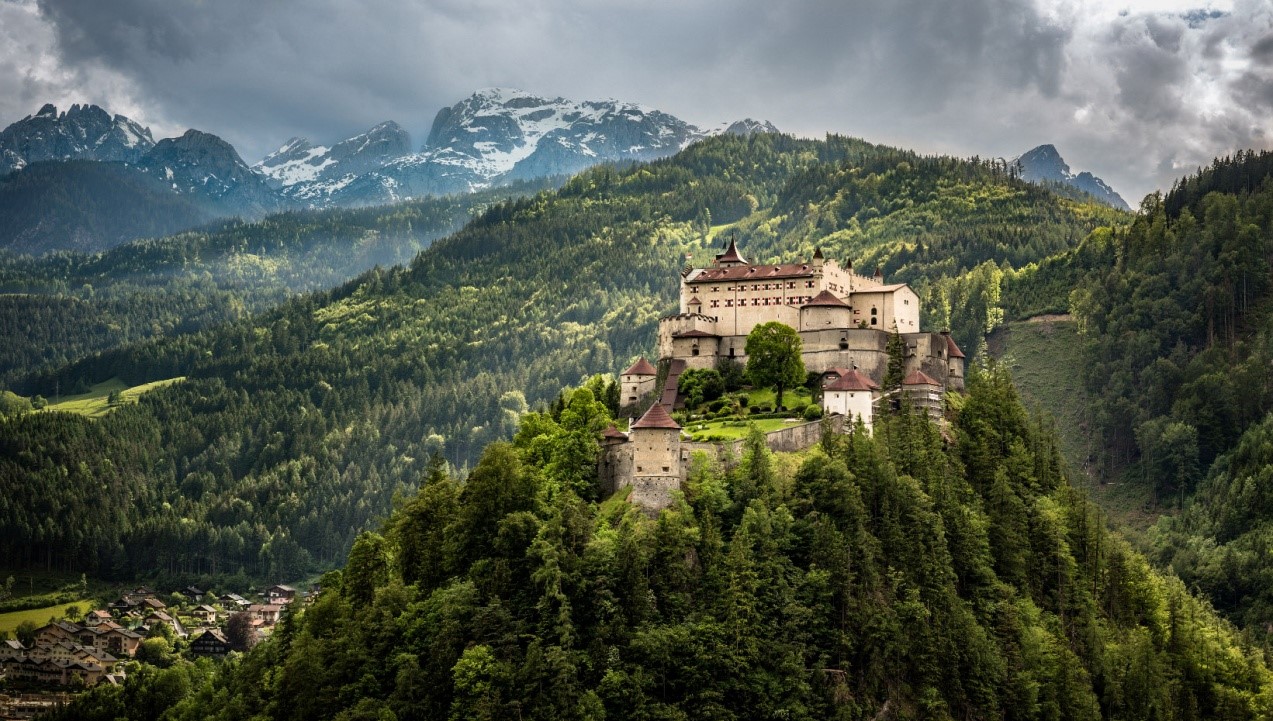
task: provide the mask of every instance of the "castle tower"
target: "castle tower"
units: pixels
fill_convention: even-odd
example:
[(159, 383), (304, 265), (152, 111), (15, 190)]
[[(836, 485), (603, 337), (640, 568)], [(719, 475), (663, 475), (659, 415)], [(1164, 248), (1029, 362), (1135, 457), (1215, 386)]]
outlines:
[(679, 489), (683, 479), (684, 463), (680, 440), (680, 427), (668, 414), (660, 403), (655, 403), (639, 420), (632, 424), (628, 437), (633, 451), (630, 502), (655, 512), (669, 506), (672, 501), (672, 492)]
[(851, 307), (829, 290), (823, 290), (808, 302), (800, 306), (800, 331), (811, 331), (849, 328), (851, 324)]
[(879, 385), (855, 368), (850, 370), (834, 369), (840, 373), (837, 379), (824, 385), (822, 404), (826, 414), (839, 414), (846, 417), (846, 430), (859, 418), (863, 420), (866, 430), (871, 433), (875, 404), (879, 397)]
[(722, 268), (728, 268), (747, 264), (746, 260), (737, 249), (736, 244), (736, 238), (732, 235), (726, 249), (723, 253), (716, 256), (715, 261), (716, 266)]
[(635, 405), (648, 394), (656, 390), (656, 382), (657, 370), (643, 355), (630, 367), (621, 374), (620, 379), (621, 391), (620, 406), (626, 406)]
[(946, 344), (946, 356), (948, 372), (947, 383), (952, 389), (962, 391), (964, 386), (965, 355), (959, 348), (948, 330), (943, 330), (940, 334), (944, 337)]

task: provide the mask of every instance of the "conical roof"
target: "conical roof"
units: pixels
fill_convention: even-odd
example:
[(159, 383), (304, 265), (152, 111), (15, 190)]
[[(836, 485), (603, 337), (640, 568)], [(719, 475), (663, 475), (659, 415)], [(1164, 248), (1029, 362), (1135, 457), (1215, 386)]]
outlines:
[(739, 252), (736, 246), (736, 240), (732, 235), (729, 244), (725, 252), (716, 258), (718, 262), (723, 263), (729, 262), (746, 264), (747, 262)]
[(650, 408), (640, 419), (631, 425), (631, 429), (662, 429), (679, 430), (681, 427), (668, 414), (661, 403), (655, 403)]
[(611, 424), (602, 433), (603, 438), (622, 440), (627, 440), (627, 435), (618, 430), (615, 425)]
[(630, 367), (621, 374), (624, 375), (653, 376), (657, 375), (657, 371), (653, 365), (643, 356), (642, 356)]
[(964, 354), (958, 347), (950, 334), (946, 332), (945, 336), (947, 345), (947, 355), (952, 358), (965, 358)]

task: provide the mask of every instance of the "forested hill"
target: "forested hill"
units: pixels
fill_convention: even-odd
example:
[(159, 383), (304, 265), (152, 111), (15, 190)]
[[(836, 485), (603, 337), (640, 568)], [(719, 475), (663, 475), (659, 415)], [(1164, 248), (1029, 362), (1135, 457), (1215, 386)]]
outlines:
[(1142, 486), (1164, 512), (1186, 506), (1180, 516), (1162, 518), (1147, 539), (1156, 560), (1173, 568), (1189, 585), (1206, 593), (1220, 610), (1265, 635), (1273, 603), (1273, 565), (1266, 552), (1273, 534), (1273, 507), (1268, 476), (1273, 387), (1268, 370), (1273, 366), (1273, 153), (1242, 152), (1180, 181), (1167, 196), (1149, 196), (1136, 220), (1126, 228), (1095, 232), (1078, 248), (1015, 277), (1005, 291), (1011, 314), (1030, 307), (1046, 310), (1048, 297), (1070, 307), (1081, 333), (1083, 378), (1093, 402), (1090, 433), (1103, 441), (1103, 452), (1095, 459), (1106, 480)]
[(526, 415), (513, 443), (492, 443), (464, 482), (433, 463), (422, 487), (376, 532), (360, 534), (342, 572), (327, 573), (314, 605), (295, 604), (267, 641), (219, 666), (175, 658), (160, 643), (152, 665), (131, 673), (123, 686), (100, 685), (50, 716), (56, 721), (410, 719), (490, 720), (817, 719), (1157, 719), (1163, 721), (1264, 719), (1273, 713), (1273, 678), (1263, 657), (1176, 579), (1155, 573), (1065, 481), (1053, 437), (1027, 421), (1005, 372), (973, 372), (946, 439), (925, 416), (905, 412), (878, 418), (873, 439), (860, 426), (851, 436), (831, 435), (801, 458), (770, 455), (758, 431), (747, 441), (741, 464), (727, 472), (700, 460), (691, 472), (684, 496), (653, 520), (620, 499), (595, 501), (595, 440), (611, 418), (587, 388), (573, 392), (554, 413)]
[[(735, 230), (754, 259), (807, 257), (817, 245), (837, 257), (880, 263), (891, 277), (912, 279), (941, 297), (952, 275), (1007, 259), (1022, 263), (1075, 241), (1099, 223), (1126, 217), (1103, 206), (1066, 199), (1009, 177), (990, 164), (930, 157), (838, 137), (810, 141), (772, 134), (706, 140), (667, 160), (625, 169), (599, 168), (576, 177), (559, 191), (500, 205), (421, 254), (409, 268), (376, 271), (333, 291), (300, 297), (270, 312), (213, 329), (104, 354), (66, 368), (37, 391), (118, 377), (132, 383), (186, 375), (188, 381), (150, 394), (100, 421), (30, 415), (0, 423), (0, 473), (14, 482), (0, 502), (0, 551), (20, 562), (45, 562), (111, 574), (247, 572), (287, 578), (340, 559), (356, 533), (387, 511), (395, 493), (412, 493), (432, 451), (465, 468), (491, 440), (508, 437), (527, 404), (547, 403), (563, 387), (595, 372), (614, 372), (653, 347), (657, 317), (674, 308), (678, 272), (688, 252), (700, 264), (716, 251), (719, 233)], [(949, 297), (952, 320), (975, 316), (966, 332), (978, 332), (992, 314), (986, 292), (964, 306), (957, 294)], [(982, 291), (998, 285), (989, 270)]]
[(223, 322), (243, 319), (282, 303), (290, 294), (332, 288), (378, 265), (386, 267), (406, 263), (436, 239), (458, 230), (474, 215), (492, 204), (559, 185), (565, 179), (549, 179), (536, 183), (517, 183), (490, 191), (407, 202), (388, 207), (283, 213), (254, 222), (224, 221), (206, 229), (133, 242), (96, 254), (60, 252), (37, 258), (0, 253), (0, 334), (11, 341), (0, 348), (0, 386), (26, 392), (34, 374), (50, 372), (93, 353), (147, 339), (190, 332)]

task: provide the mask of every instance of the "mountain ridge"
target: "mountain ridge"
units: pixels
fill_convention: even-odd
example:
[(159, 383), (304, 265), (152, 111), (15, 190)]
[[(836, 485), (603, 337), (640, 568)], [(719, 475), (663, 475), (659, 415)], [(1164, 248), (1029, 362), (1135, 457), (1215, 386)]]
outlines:
[(1076, 188), (1117, 209), (1131, 211), (1130, 205), (1108, 184), (1088, 171), (1082, 171), (1075, 175), (1053, 144), (1041, 144), (1008, 162), (1020, 170), (1022, 178), (1030, 182), (1056, 182)]

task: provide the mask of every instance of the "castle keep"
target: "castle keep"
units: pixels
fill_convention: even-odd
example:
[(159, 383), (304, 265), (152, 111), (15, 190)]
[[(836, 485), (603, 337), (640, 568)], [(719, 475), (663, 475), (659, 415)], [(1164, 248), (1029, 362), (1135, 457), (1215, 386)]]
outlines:
[(808, 262), (750, 265), (732, 240), (707, 268), (687, 268), (681, 275), (679, 311), (660, 320), (658, 332), (658, 369), (643, 357), (620, 375), (621, 404), (635, 407), (657, 392), (658, 398), (626, 434), (612, 428), (605, 432), (599, 471), (604, 489), (609, 493), (631, 486), (630, 501), (653, 511), (667, 507), (686, 477), (690, 453), (670, 412), (681, 404), (676, 391), (680, 373), (689, 368), (715, 368), (724, 360), (746, 365), (745, 347), (748, 334), (757, 326), (775, 320), (796, 329), (802, 341), (802, 357), (806, 370), (822, 374), (822, 404), (825, 414), (842, 417), (836, 427), (848, 427), (859, 419), (869, 428), (881, 401), (880, 387), (889, 364), (888, 341), (895, 331), (903, 341), (904, 372), (901, 393), (915, 407), (935, 418), (941, 418), (944, 392), (964, 390), (964, 356), (948, 333), (921, 330), (919, 296), (905, 283), (886, 284), (879, 269), (871, 277), (855, 274), (850, 262), (843, 267), (817, 250)]
[(660, 320), (658, 342), (660, 362), (679, 360), (688, 368), (713, 368), (724, 357), (745, 365), (746, 337), (755, 326), (775, 320), (798, 330), (803, 342), (803, 361), (808, 371), (824, 373), (836, 368), (856, 368), (877, 382), (883, 377), (888, 362), (887, 345), (890, 334), (897, 330), (906, 344), (906, 374), (919, 371), (955, 390), (963, 390), (963, 355), (946, 333), (921, 332), (919, 296), (906, 284), (885, 284), (878, 269), (872, 277), (859, 275), (816, 252), (810, 262), (772, 265), (749, 265), (732, 241), (709, 268), (690, 269), (682, 274), (679, 312)]

